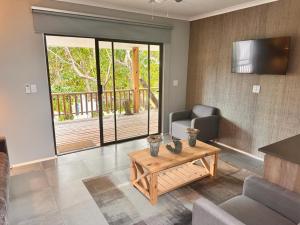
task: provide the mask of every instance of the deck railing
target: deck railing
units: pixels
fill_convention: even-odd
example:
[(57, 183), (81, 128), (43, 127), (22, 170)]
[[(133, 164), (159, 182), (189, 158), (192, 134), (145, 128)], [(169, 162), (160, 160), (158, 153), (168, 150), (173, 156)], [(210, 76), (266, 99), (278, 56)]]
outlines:
[[(99, 111), (98, 96), (98, 92), (73, 92), (71, 93), (52, 93), (52, 103), (54, 116), (62, 118), (61, 120), (67, 120), (72, 119), (76, 116), (84, 115), (93, 117), (98, 115)], [(125, 111), (126, 104), (133, 112), (133, 89), (126, 89), (122, 90), (116, 90), (116, 112), (121, 113)], [(103, 112), (109, 114), (114, 112), (114, 94), (112, 89), (108, 91), (103, 91), (102, 98), (102, 104)], [(148, 89), (146, 88), (139, 89), (140, 103), (140, 111), (145, 111), (148, 107)], [(151, 92), (157, 95), (158, 93), (158, 88), (151, 88)]]

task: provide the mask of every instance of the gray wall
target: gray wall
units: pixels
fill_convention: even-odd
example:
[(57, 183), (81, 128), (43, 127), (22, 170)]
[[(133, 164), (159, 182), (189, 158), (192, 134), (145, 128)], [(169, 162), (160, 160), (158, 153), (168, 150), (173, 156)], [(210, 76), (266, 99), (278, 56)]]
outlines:
[[(189, 108), (196, 103), (202, 103), (218, 107), (222, 114), (220, 133), (220, 141), (226, 144), (260, 157), (263, 156), (256, 150), (260, 147), (300, 133), (300, 32), (299, 28), (300, 14), (300, 0), (281, 0), (280, 1), (230, 13), (192, 22), (191, 27), (187, 94), (187, 104)], [(289, 69), (287, 76), (265, 75), (239, 75), (231, 73), (231, 60), (232, 42), (238, 40), (281, 36), (291, 36), (292, 40)], [(261, 94), (252, 94), (252, 87), (255, 83), (261, 85)]]
[[(0, 13), (0, 35), (1, 33), (0, 52), (0, 135), (7, 137), (9, 153), (12, 164), (16, 164), (25, 162), (54, 156), (54, 149), (49, 100), (45, 58), (43, 40), (43, 36), (34, 32), (31, 9), (30, 8), (32, 4), (37, 5), (88, 12), (104, 15), (108, 15), (126, 19), (126, 18), (147, 21), (151, 21), (151, 17), (142, 15), (101, 9), (51, 1), (23, 0), (5, 0), (1, 2)], [(189, 23), (180, 21), (160, 18), (155, 18), (154, 22), (167, 22), (173, 26), (170, 43), (165, 45), (164, 65), (163, 102), (163, 125), (164, 132), (167, 132), (168, 126), (167, 116), (170, 111), (179, 110), (185, 108), (186, 92), (186, 81), (187, 61), (189, 37)], [(38, 93), (27, 95), (23, 92), (25, 83), (36, 83), (38, 86)], [(172, 83), (173, 80), (179, 80), (179, 87), (173, 87)]]

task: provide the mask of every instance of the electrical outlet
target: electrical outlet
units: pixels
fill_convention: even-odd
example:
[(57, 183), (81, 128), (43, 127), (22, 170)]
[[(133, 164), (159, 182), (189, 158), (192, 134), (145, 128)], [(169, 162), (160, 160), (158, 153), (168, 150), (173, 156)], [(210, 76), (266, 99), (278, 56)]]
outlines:
[(173, 80), (173, 86), (176, 87), (178, 86), (178, 80)]
[(30, 85), (31, 93), (37, 93), (37, 85), (36, 84), (32, 84)]
[(30, 84), (25, 84), (25, 92), (26, 94), (30, 94), (31, 92)]
[(261, 89), (260, 85), (253, 85), (253, 87), (252, 92), (257, 94), (260, 93), (260, 87)]

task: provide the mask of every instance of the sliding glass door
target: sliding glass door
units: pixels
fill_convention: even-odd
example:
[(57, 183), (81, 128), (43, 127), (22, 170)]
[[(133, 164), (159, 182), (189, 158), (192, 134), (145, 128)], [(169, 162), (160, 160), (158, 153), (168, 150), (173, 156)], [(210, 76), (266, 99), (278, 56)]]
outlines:
[(133, 139), (160, 132), (160, 114), (162, 59), (162, 45), (158, 44), (138, 43), (122, 41), (103, 40), (88, 38), (45, 35), (50, 92), (56, 148), (58, 154), (65, 153)]
[(53, 121), (57, 154), (62, 154), (78, 150), (100, 146), (99, 113), (98, 88), (96, 67), (95, 44), (95, 40), (88, 38), (67, 37), (55, 36), (45, 36), (47, 55), (48, 72), (50, 91), (50, 96), (52, 108)]
[(145, 43), (139, 43), (115, 41), (98, 40), (97, 45), (98, 50), (100, 77), (102, 88), (102, 103), (101, 101), (103, 115), (102, 117), (103, 143), (107, 143), (128, 140), (138, 137), (141, 137), (160, 132), (160, 97), (161, 75), (161, 45), (152, 45)]

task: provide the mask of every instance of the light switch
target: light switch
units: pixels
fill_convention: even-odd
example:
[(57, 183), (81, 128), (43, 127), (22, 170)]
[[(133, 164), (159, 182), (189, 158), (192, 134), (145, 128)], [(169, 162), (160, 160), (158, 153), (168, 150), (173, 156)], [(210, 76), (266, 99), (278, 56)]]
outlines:
[(173, 86), (176, 87), (178, 86), (178, 80), (173, 80)]
[(31, 93), (37, 93), (37, 85), (35, 84), (31, 84), (30, 89), (31, 89)]
[(260, 85), (253, 85), (253, 87), (252, 92), (257, 94), (260, 93), (260, 87), (261, 89)]
[(31, 93), (31, 89), (30, 84), (25, 84), (25, 92), (26, 94), (30, 94)]

